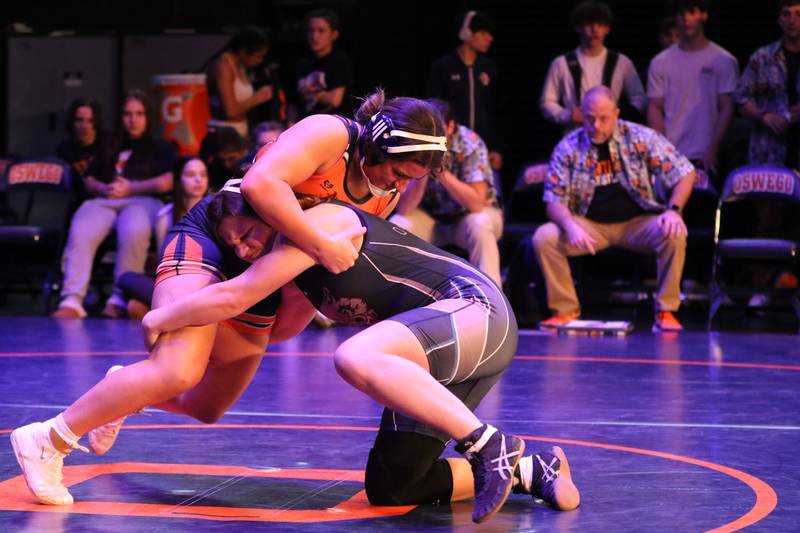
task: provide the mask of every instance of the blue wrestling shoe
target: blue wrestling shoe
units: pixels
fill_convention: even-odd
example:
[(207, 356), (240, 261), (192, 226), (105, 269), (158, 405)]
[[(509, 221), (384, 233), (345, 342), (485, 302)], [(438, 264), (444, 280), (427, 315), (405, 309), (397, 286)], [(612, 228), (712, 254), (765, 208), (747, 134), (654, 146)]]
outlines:
[(474, 508), (472, 518), (474, 522), (481, 523), (491, 518), (503, 505), (511, 492), (514, 481), (514, 472), (524, 452), (525, 442), (516, 437), (506, 435), (489, 425), (484, 425), (459, 442), (455, 449), (466, 457), (471, 465), (475, 485)]
[(580, 494), (572, 479), (569, 464), (563, 450), (555, 445), (550, 451), (545, 451), (522, 458), (515, 473), (516, 483), (513, 489), (514, 493), (530, 494), (534, 499), (542, 500), (558, 510), (566, 511), (576, 509), (580, 503)]

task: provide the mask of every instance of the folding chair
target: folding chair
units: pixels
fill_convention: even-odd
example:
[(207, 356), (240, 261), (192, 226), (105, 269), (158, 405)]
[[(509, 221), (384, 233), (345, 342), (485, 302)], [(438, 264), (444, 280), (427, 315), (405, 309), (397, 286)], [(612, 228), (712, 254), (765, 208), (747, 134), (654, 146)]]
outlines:
[(764, 200), (791, 203), (793, 207), (800, 206), (800, 174), (787, 168), (764, 166), (744, 166), (733, 170), (727, 177), (717, 205), (714, 227), (714, 247), (709, 299), (710, 303), (709, 307), (708, 328), (711, 329), (713, 319), (720, 307), (732, 296), (751, 295), (757, 293), (766, 293), (772, 296), (787, 296), (800, 322), (800, 304), (796, 289), (768, 289), (724, 281), (723, 270), (729, 261), (743, 259), (773, 262), (784, 265), (794, 273), (797, 267), (798, 243), (794, 240), (774, 238), (759, 238), (730, 235), (730, 230), (725, 238), (720, 238), (721, 229), (729, 229), (730, 223), (723, 228), (723, 215), (731, 209), (731, 204)]
[(11, 219), (0, 225), (0, 247), (4, 252), (0, 258), (0, 288), (1, 292), (21, 291), (33, 293), (38, 292), (36, 285), (41, 281), (44, 300), (44, 312), (48, 312), (52, 291), (58, 287), (61, 275), (60, 260), (73, 204), (70, 167), (61, 160), (54, 158), (40, 158), (11, 163), (2, 179)]

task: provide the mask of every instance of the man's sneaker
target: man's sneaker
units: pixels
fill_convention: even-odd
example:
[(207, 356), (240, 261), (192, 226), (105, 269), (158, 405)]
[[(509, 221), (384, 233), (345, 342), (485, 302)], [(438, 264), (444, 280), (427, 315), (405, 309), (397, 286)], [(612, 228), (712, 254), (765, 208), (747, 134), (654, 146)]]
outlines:
[(540, 321), (538, 325), (540, 329), (553, 329), (559, 326), (562, 326), (580, 317), (580, 311), (575, 312), (562, 315), (555, 315), (543, 321)]
[(654, 333), (663, 332), (675, 332), (684, 330), (682, 326), (672, 312), (668, 311), (660, 311), (656, 312), (654, 324), (652, 330)]
[(42, 503), (50, 505), (69, 505), (73, 503), (73, 498), (62, 482), (63, 459), (67, 454), (61, 452), (55, 448), (50, 438), (50, 425), (41, 422), (37, 422), (16, 429), (12, 432), (10, 437), (15, 456), (23, 474), (27, 486), (37, 499)]
[(482, 426), (458, 444), (455, 449), (466, 457), (470, 463), (474, 478), (475, 489), (473, 517), (474, 522), (481, 523), (489, 519), (503, 506), (511, 491), (514, 479), (514, 472), (524, 452), (525, 444), (523, 440), (513, 436), (507, 436), (491, 426)]
[[(127, 416), (124, 416), (98, 427), (90, 431), (87, 436), (91, 450), (96, 454), (101, 455), (105, 453), (112, 447), (116, 440), (122, 425)], [(107, 370), (106, 377), (123, 368), (123, 365), (114, 365)]]
[(556, 446), (547, 451), (524, 457), (520, 460), (518, 468), (515, 472), (516, 483), (513, 489), (514, 493), (530, 494), (533, 498), (542, 500), (559, 510), (565, 511), (572, 510), (578, 507), (580, 503), (580, 494), (572, 480), (569, 465), (563, 450)]

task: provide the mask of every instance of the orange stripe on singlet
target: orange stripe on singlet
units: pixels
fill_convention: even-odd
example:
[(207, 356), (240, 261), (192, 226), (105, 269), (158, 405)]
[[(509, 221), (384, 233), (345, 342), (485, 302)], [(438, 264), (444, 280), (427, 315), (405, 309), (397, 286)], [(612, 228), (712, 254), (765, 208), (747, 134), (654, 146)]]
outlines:
[(201, 245), (189, 235), (185, 234), (184, 251), (183, 257), (186, 259), (196, 260), (197, 261), (202, 262), (203, 258), (203, 249)]

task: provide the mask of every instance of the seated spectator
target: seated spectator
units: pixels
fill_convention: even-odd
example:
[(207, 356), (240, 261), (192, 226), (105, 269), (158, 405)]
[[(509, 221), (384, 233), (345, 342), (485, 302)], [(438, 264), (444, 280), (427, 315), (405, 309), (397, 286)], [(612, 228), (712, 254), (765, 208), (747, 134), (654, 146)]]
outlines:
[(257, 152), (266, 144), (276, 139), (285, 130), (284, 126), (279, 122), (270, 121), (260, 123), (253, 128), (252, 135), (252, 139), (254, 147), (254, 151)]
[(60, 143), (56, 149), (56, 155), (70, 165), (76, 182), (80, 182), (79, 178), (84, 178), (89, 168), (102, 146), (103, 142), (101, 110), (98, 101), (82, 98), (78, 98), (71, 103), (67, 115), (67, 124), (68, 137)]
[[(550, 222), (540, 227), (533, 236), (533, 247), (545, 280), (547, 304), (554, 316), (539, 325), (545, 329), (565, 324), (580, 316), (580, 309), (567, 258), (596, 252), (610, 246), (618, 246), (638, 251), (650, 251), (657, 255), (657, 282), (655, 331), (677, 331), (683, 329), (673, 314), (680, 305), (680, 282), (684, 264), (687, 230), (680, 213), (691, 195), (695, 177), (694, 168), (663, 136), (646, 127), (618, 119), (619, 113), (613, 93), (603, 85), (590, 90), (584, 97), (582, 113), (584, 126), (564, 137), (553, 151), (545, 184), (544, 197)], [(671, 190), (668, 203), (663, 204), (656, 197), (658, 182), (664, 190)]]
[(235, 129), (224, 127), (209, 132), (202, 142), (200, 150), (200, 157), (206, 165), (208, 172), (211, 191), (218, 191), (232, 175), (242, 160), (248, 153), (247, 141)]
[(437, 246), (454, 244), (466, 250), (470, 261), (501, 286), (500, 260), (497, 242), (503, 231), (503, 215), (498, 203), (486, 145), (476, 133), (464, 126), (456, 123), (450, 111), (450, 106), (443, 101), (434, 101), (435, 105), (439, 108), (446, 125), (448, 150), (441, 171), (435, 176), (427, 176), (418, 181), (413, 181), (400, 197), (395, 215), (389, 220)]
[(626, 102), (619, 103), (624, 107), (628, 103), (627, 118), (643, 119), (646, 106), (646, 95), (638, 74), (631, 60), (625, 55), (606, 48), (604, 44), (613, 24), (613, 14), (607, 3), (591, 0), (579, 3), (571, 13), (572, 25), (579, 38), (579, 47), (554, 59), (549, 68), (540, 99), (540, 107), (545, 118), (564, 127), (567, 132), (582, 125), (581, 103), (583, 95), (594, 86), (604, 85), (610, 89), (615, 102), (619, 101), (624, 92)]
[(431, 66), (427, 87), (427, 95), (448, 102), (457, 123), (462, 124), (479, 135), (489, 150), (489, 159), (493, 170), (500, 171), (502, 164), (502, 158), (497, 131), (497, 123), (499, 115), (498, 70), (495, 61), (486, 55), (493, 44), (495, 30), (493, 21), (484, 13), (477, 11), (469, 11), (459, 15), (456, 19), (456, 29), (453, 33), (458, 36), (458, 45), (450, 52), (438, 58)]
[(333, 46), (339, 37), (341, 25), (339, 15), (329, 9), (316, 9), (309, 13), (306, 20), (308, 45), (312, 54), (298, 61), (296, 70), (297, 88), (301, 109), (301, 117), (321, 113), (350, 115), (349, 94), (353, 80), (353, 69), (350, 57), (343, 51)]
[(248, 75), (247, 69), (263, 63), (268, 47), (268, 39), (265, 33), (256, 27), (247, 26), (236, 33), (227, 44), (224, 49), (210, 60), (206, 69), (206, 79), (211, 117), (208, 124), (210, 130), (226, 127), (234, 128), (243, 138), (248, 135), (247, 114), (254, 108), (271, 100), (273, 96), (273, 85), (266, 85), (254, 90)]
[[(155, 231), (157, 250), (161, 251), (168, 230), (176, 223), (204, 197), (209, 193), (209, 180), (206, 166), (201, 159), (194, 157), (189, 157), (181, 160), (176, 167), (173, 175), (178, 176), (172, 195), (172, 202), (162, 207), (156, 220)], [(127, 302), (127, 317), (141, 319), (150, 308), (154, 284), (154, 276), (150, 274), (144, 274), (132, 272), (126, 272), (117, 280), (117, 284)]]
[[(83, 303), (89, 284), (95, 255), (101, 242), (115, 229), (117, 238), (117, 254), (114, 272), (115, 281), (123, 272), (143, 272), (156, 216), (162, 205), (159, 196), (172, 191), (175, 154), (171, 144), (151, 137), (150, 104), (142, 91), (130, 90), (124, 98), (121, 121), (121, 132), (116, 141), (94, 159), (84, 179), (84, 187), (91, 198), (84, 201), (73, 216), (63, 258), (64, 279), (59, 307), (53, 316), (60, 318), (77, 318), (87, 316)], [(125, 302), (118, 291), (114, 291), (106, 303), (102, 314), (117, 317), (124, 310)]]

